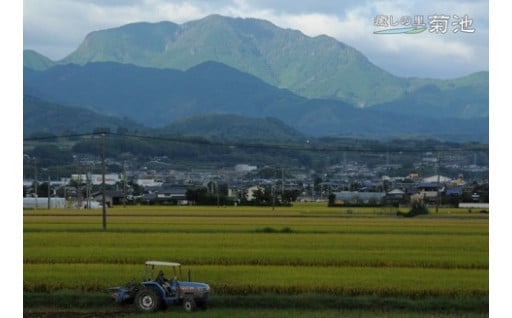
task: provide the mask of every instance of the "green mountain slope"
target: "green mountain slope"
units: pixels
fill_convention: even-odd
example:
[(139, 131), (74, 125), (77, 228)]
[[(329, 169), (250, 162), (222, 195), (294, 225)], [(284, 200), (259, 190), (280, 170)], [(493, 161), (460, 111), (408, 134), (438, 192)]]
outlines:
[(254, 75), (274, 86), (289, 89), (300, 96), (319, 98), (334, 98), (344, 100), (356, 105), (362, 106), (385, 102), (399, 97), (407, 90), (408, 80), (394, 76), (372, 64), (365, 56), (353, 48), (327, 36), (309, 37), (298, 31), (280, 28), (265, 20), (232, 18), (213, 15), (202, 19), (179, 25), (170, 22), (150, 23), (136, 23), (114, 28), (90, 33), (76, 50), (60, 62), (83, 64), (88, 62), (109, 61), (159, 68), (170, 68), (184, 70), (206, 61), (217, 61)]

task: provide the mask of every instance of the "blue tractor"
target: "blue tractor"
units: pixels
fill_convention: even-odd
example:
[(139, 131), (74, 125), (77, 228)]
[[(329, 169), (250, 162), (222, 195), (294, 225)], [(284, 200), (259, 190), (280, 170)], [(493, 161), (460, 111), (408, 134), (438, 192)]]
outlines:
[[(179, 263), (158, 261), (146, 261), (145, 264), (142, 282), (132, 282), (124, 286), (112, 287), (108, 289), (113, 299), (118, 303), (134, 303), (137, 308), (143, 312), (154, 312), (169, 305), (176, 304), (181, 304), (187, 313), (198, 308), (206, 308), (209, 293), (210, 289), (209, 285), (204, 283), (190, 282), (190, 271), (188, 281), (181, 281), (181, 266)], [(163, 268), (167, 268), (168, 274), (172, 269), (172, 279), (166, 279)]]

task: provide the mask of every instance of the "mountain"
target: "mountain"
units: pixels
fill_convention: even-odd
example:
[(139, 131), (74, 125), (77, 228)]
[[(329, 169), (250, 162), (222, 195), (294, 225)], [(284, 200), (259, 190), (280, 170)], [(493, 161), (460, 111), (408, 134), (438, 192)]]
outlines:
[[(190, 116), (204, 114), (232, 114), (256, 118), (274, 117), (304, 134), (312, 136), (344, 136), (382, 138), (404, 136), (426, 136), (446, 139), (488, 141), (488, 120), (484, 119), (436, 118), (388, 112), (371, 108), (360, 109), (338, 100), (316, 99), (309, 99), (296, 95), (289, 91), (271, 86), (254, 76), (217, 62), (204, 62), (185, 71), (166, 69), (156, 69), (116, 63), (102, 62), (104, 63), (90, 63), (82, 66), (73, 64), (55, 66), (43, 71), (36, 71), (24, 67), (24, 93), (54, 102), (85, 107), (102, 114), (135, 120), (148, 127), (160, 128)], [(226, 123), (222, 121), (215, 124), (220, 126)]]
[(171, 22), (147, 23), (134, 23), (115, 28), (91, 32), (74, 52), (59, 62), (81, 64), (104, 61), (127, 63), (145, 67), (178, 69), (184, 70), (207, 61), (216, 61), (256, 76), (273, 86), (288, 89), (301, 96), (312, 98), (335, 98), (360, 106), (370, 105), (390, 101), (403, 95), (408, 90), (409, 80), (394, 76), (371, 63), (362, 53), (347, 45), (325, 35), (310, 37), (298, 31), (280, 28), (267, 21), (250, 18), (243, 19), (212, 15), (201, 19), (179, 25)]
[(54, 62), (48, 58), (41, 54), (35, 51), (31, 50), (24, 50), (23, 53), (23, 66), (29, 68), (36, 70), (44, 70), (56, 64)]

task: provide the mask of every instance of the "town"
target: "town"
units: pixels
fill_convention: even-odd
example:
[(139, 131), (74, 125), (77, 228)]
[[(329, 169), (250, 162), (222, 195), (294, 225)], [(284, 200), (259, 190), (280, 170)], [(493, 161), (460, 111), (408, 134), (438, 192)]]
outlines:
[(102, 165), (100, 157), (87, 155), (75, 156), (74, 160), (82, 170), (56, 179), (50, 176), (48, 167), (38, 169), (35, 158), (25, 155), (26, 171), (31, 172), (32, 178), (26, 177), (23, 183), (24, 208), (75, 208), (79, 209), (100, 208), (104, 200), (108, 208), (126, 205), (215, 205), (219, 206), (238, 205), (289, 206), (296, 202), (324, 202), (331, 206), (387, 206), (396, 207), (409, 204), (411, 196), (419, 194), (428, 206), (443, 206), (487, 209), (489, 200), (488, 163), (487, 152), (457, 152), (450, 153), (446, 152), (441, 156), (432, 152), (421, 152), (413, 156), (400, 153), (379, 152), (373, 153), (343, 153), (336, 157), (339, 161), (321, 168), (262, 165), (242, 163), (220, 168), (203, 167), (175, 168), (168, 156), (154, 156), (145, 161), (136, 160), (129, 163), (125, 160), (106, 158), (109, 169), (103, 174), (97, 172)]

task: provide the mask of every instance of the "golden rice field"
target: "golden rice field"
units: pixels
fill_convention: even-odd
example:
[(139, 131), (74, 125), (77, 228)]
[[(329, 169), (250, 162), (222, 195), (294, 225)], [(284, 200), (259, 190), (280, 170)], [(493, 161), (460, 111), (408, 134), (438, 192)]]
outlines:
[(107, 210), (107, 230), (103, 232), (101, 210), (25, 210), (23, 218), (23, 287), (25, 293), (50, 292), (69, 290), (96, 292), (141, 278), (144, 260), (158, 260), (179, 262), (192, 272), (192, 279), (209, 283), (215, 295), (277, 294), (296, 295), (306, 293), (348, 296), (372, 295), (379, 297), (447, 297), (454, 298), (475, 297), (487, 300), (489, 292), (489, 225), (488, 214), (476, 213), (455, 209), (442, 209), (427, 216), (412, 218), (396, 217), (393, 211), (376, 208), (329, 208), (322, 204), (297, 204), (290, 208), (248, 207), (116, 207)]

